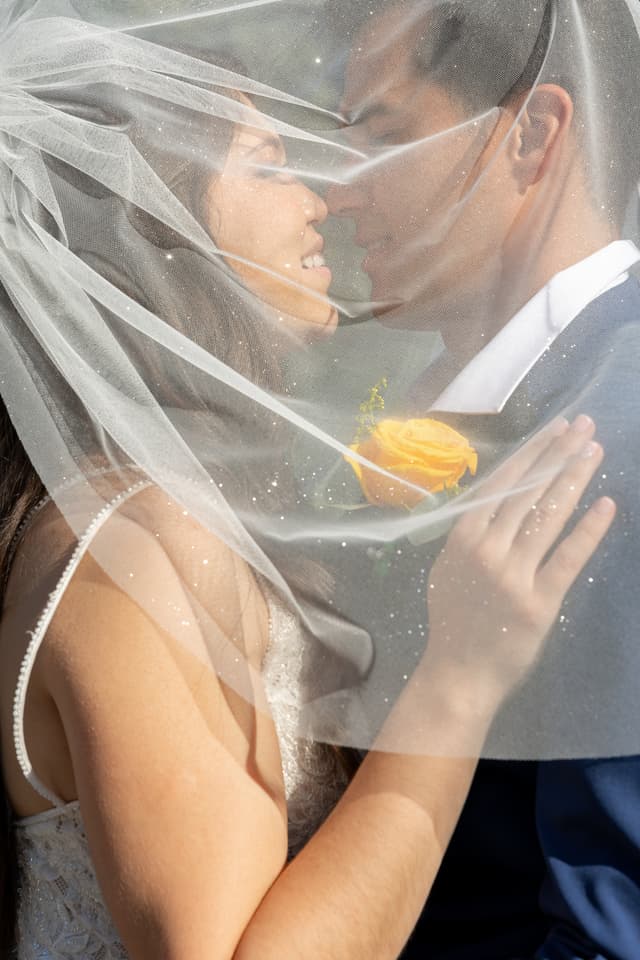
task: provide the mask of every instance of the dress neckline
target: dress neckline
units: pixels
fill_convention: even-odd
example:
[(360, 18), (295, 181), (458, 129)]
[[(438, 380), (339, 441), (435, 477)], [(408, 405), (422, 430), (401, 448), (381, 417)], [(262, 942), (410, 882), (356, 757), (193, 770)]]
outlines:
[(25, 828), (63, 816), (65, 814), (80, 808), (80, 802), (77, 798), (68, 802), (33, 815), (14, 819), (13, 826), (18, 829)]

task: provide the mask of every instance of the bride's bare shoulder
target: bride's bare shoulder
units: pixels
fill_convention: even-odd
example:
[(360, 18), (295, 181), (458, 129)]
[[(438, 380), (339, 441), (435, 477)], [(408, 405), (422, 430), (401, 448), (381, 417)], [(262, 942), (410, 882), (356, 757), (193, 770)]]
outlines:
[[(46, 731), (30, 749), (35, 768), (51, 783), (61, 770), (76, 768), (81, 757), (92, 756), (92, 772), (104, 776), (112, 749), (120, 762), (126, 732), (145, 725), (162, 739), (167, 723), (185, 727), (185, 740), (202, 742), (202, 751), (208, 750), (212, 738), (243, 766), (249, 762), (257, 724), (262, 725), (269, 712), (260, 681), (259, 667), (268, 632), (268, 618), (258, 585), (248, 566), (218, 537), (213, 536), (180, 505), (155, 487), (140, 489), (101, 515), (100, 522), (76, 526), (53, 504), (44, 505), (25, 532), (15, 558), (9, 607), (2, 619), (3, 660), (13, 644), (10, 679), (0, 681), (4, 731), (10, 730), (9, 705), (24, 647), (34, 635), (42, 640), (30, 676), (26, 718), (27, 727)], [(52, 704), (54, 714), (62, 719), (65, 734), (54, 736), (43, 720), (43, 704)], [(277, 781), (272, 729), (268, 725), (268, 776)], [(66, 797), (78, 796), (78, 785), (70, 774), (59, 794)], [(150, 731), (149, 742), (163, 752)], [(43, 611), (51, 613), (48, 623), (42, 620)]]
[(101, 620), (108, 624), (127, 616), (136, 619), (141, 613), (154, 629), (194, 650), (206, 643), (212, 645), (214, 632), (237, 645), (245, 657), (258, 658), (267, 641), (268, 618), (263, 595), (249, 565), (215, 532), (211, 532), (179, 502), (151, 483), (115, 499), (96, 513), (79, 506), (64, 516), (54, 503), (46, 504), (32, 520), (16, 552), (5, 609), (21, 608), (21, 620), (35, 619), (58, 590), (60, 595), (49, 633), (59, 644), (77, 636), (79, 626), (95, 632)]

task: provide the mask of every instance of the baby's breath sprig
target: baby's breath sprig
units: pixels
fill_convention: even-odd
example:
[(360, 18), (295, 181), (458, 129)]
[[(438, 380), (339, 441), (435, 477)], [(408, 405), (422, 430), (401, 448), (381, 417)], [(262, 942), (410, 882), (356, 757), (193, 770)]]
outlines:
[(385, 403), (383, 392), (388, 387), (388, 381), (387, 377), (383, 377), (372, 387), (367, 399), (360, 403), (358, 416), (356, 418), (358, 429), (353, 443), (358, 444), (362, 442), (374, 431), (381, 412), (384, 411)]

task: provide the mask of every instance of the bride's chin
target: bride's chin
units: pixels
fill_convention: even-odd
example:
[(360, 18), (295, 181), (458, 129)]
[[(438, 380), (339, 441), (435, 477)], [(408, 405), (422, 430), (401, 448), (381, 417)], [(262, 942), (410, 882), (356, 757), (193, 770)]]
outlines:
[(283, 340), (287, 345), (289, 350), (301, 349), (311, 344), (330, 338), (335, 333), (339, 320), (339, 316), (336, 308), (332, 308), (323, 316), (317, 315), (304, 317), (278, 312), (277, 323)]
[(318, 323), (309, 323), (309, 336), (311, 340), (323, 340), (331, 337), (335, 332), (339, 322), (339, 316), (336, 308), (331, 308), (325, 321)]

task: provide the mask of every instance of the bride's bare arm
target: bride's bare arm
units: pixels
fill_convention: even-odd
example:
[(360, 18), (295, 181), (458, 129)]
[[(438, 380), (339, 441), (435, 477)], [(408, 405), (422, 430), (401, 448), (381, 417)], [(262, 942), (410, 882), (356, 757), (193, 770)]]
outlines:
[[(614, 506), (600, 500), (549, 557), (548, 553), (601, 460), (601, 449), (579, 456), (590, 434), (573, 430), (553, 439), (548, 434), (527, 447), (494, 482), (496, 494), (527, 473), (534, 460), (558, 462), (577, 454), (557, 478), (497, 506), (495, 500), (459, 523), (433, 572), (430, 649), (381, 733), (380, 749), (371, 752), (330, 817), (290, 865), (286, 861), (286, 814), (277, 740), (270, 717), (247, 704), (169, 634), (163, 635), (145, 612), (96, 569), (88, 569), (65, 600), (43, 652), (42, 667), (63, 720), (93, 859), (105, 897), (132, 960), (259, 960), (324, 957), (334, 960), (395, 960), (424, 904), (465, 798), (488, 725), (500, 701), (533, 663), (567, 590), (609, 528)], [(242, 635), (257, 638), (247, 661), (260, 656), (266, 633), (266, 614), (256, 583), (222, 545), (212, 564), (224, 615), (221, 631), (230, 638), (242, 618)], [(494, 597), (480, 628), (488, 640), (481, 658), (468, 633), (469, 616), (458, 619), (459, 581), (484, 579), (484, 595)], [(395, 725), (426, 732), (461, 759), (410, 756), (386, 752)], [(159, 563), (146, 573), (160, 584), (171, 575)], [(91, 623), (91, 644), (78, 640), (78, 625)], [(523, 518), (534, 521), (536, 536), (524, 536)], [(543, 502), (539, 514), (531, 512), (532, 497)]]
[[(333, 815), (274, 884), (246, 932), (235, 959), (329, 957), (344, 960), (371, 958), (396, 960), (420, 914), (464, 803), (488, 728), (500, 703), (535, 661), (568, 590), (608, 530), (615, 512), (614, 503), (604, 498), (594, 505), (565, 539), (548, 555), (601, 461), (603, 449), (589, 441), (594, 428), (583, 420), (553, 441), (553, 429), (537, 437), (482, 487), (486, 503), (459, 522), (430, 575), (430, 647), (379, 738), (380, 750), (371, 750)], [(406, 733), (414, 726), (416, 755), (399, 755), (383, 749), (397, 742), (393, 727), (402, 729), (402, 741), (411, 747)], [(520, 478), (528, 489), (498, 505), (499, 491), (517, 488)], [(438, 756), (417, 756), (430, 742)], [(573, 457), (554, 480), (555, 466)], [(285, 927), (275, 934), (277, 921)]]

